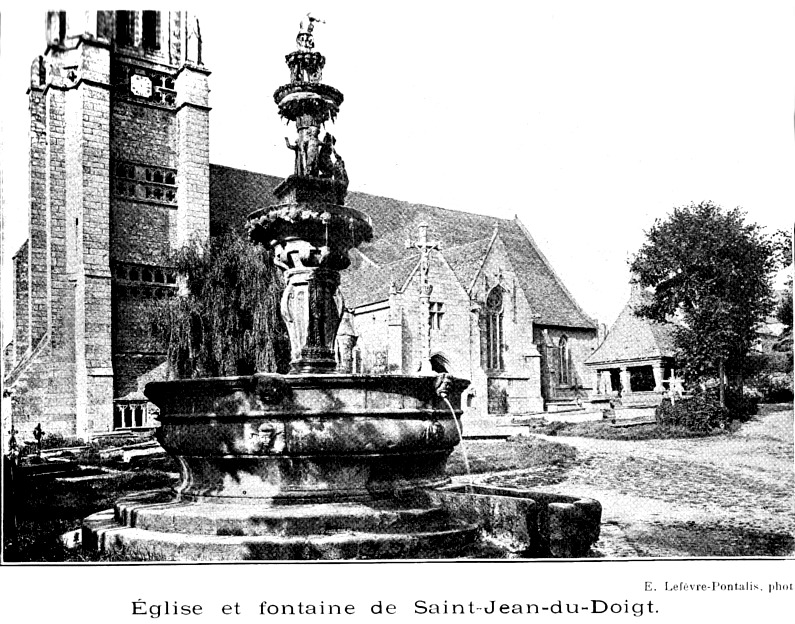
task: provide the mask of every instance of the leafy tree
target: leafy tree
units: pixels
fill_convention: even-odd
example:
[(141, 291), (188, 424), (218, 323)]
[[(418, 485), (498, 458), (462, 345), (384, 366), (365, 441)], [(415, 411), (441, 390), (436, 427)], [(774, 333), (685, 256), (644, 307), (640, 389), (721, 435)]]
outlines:
[(675, 319), (679, 321), (675, 334), (677, 358), (687, 380), (698, 381), (718, 377), (721, 405), (725, 405), (725, 375), (733, 375), (741, 390), (745, 360), (754, 341), (756, 328), (773, 309), (771, 275), (775, 265), (774, 245), (770, 238), (762, 234), (758, 225), (745, 222), (745, 214), (739, 209), (726, 211), (710, 201), (678, 208), (665, 220), (657, 220), (647, 234), (647, 240), (631, 262), (631, 269), (642, 287), (654, 287), (654, 295), (638, 312), (642, 315), (660, 321)]
[(787, 283), (784, 295), (778, 306), (777, 313), (777, 318), (785, 327), (785, 333), (787, 333), (791, 336), (793, 324), (793, 282), (791, 276)]
[[(791, 344), (792, 336), (793, 314), (793, 277), (791, 271), (786, 283), (784, 295), (779, 304), (776, 311), (776, 315), (778, 319), (785, 327), (785, 335), (787, 335)], [(774, 242), (777, 259), (781, 268), (789, 268), (793, 263), (793, 238), (791, 232), (779, 231), (776, 235)]]
[(175, 253), (172, 262), (182, 279), (180, 295), (154, 304), (151, 329), (167, 350), (171, 376), (181, 378), (250, 374), (256, 371), (269, 372), (285, 372), (289, 361), (289, 348), (284, 325), (278, 311), (282, 286), (266, 250), (236, 235), (227, 234), (209, 239), (206, 243), (188, 245)]
[(793, 352), (793, 276), (792, 272), (793, 256), (793, 239), (792, 232), (778, 231), (775, 240), (775, 245), (779, 262), (781, 268), (789, 269), (789, 275), (785, 284), (784, 291), (776, 309), (776, 319), (784, 325), (784, 330), (773, 346), (773, 350), (785, 358), (787, 365), (784, 372), (787, 376), (779, 376), (782, 382), (787, 379), (789, 383), (789, 389), (792, 390)]

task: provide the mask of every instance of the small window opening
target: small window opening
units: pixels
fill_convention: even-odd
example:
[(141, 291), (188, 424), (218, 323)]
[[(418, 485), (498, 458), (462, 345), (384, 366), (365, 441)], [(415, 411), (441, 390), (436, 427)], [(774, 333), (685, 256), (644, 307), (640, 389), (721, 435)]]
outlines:
[(439, 302), (432, 302), (430, 305), (430, 324), (432, 329), (438, 330), (442, 330), (442, 318), (444, 314), (443, 303)]
[(159, 12), (155, 11), (145, 11), (142, 12), (142, 45), (145, 49), (154, 50), (159, 49), (158, 25), (159, 19)]
[(132, 13), (129, 11), (116, 11), (116, 44), (122, 46), (129, 46), (133, 44), (132, 30), (133, 24)]
[(61, 10), (58, 14), (59, 38), (59, 42), (63, 44), (65, 40), (66, 36), (66, 27), (67, 23), (66, 18), (66, 12)]

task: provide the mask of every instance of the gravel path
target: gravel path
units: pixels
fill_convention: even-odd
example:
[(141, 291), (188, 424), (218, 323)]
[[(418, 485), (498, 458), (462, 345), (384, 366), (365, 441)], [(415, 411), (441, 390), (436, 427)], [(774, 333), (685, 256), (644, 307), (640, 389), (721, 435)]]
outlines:
[(602, 536), (594, 549), (595, 556), (619, 557), (785, 556), (795, 554), (795, 471), (793, 467), (793, 415), (790, 408), (767, 413), (744, 425), (737, 433), (703, 438), (635, 441), (618, 441), (570, 437), (539, 437), (575, 446), (578, 450), (578, 464), (568, 472), (566, 480), (556, 485), (537, 486), (531, 475), (511, 474), (485, 476), (489, 482), (595, 498), (603, 504)]

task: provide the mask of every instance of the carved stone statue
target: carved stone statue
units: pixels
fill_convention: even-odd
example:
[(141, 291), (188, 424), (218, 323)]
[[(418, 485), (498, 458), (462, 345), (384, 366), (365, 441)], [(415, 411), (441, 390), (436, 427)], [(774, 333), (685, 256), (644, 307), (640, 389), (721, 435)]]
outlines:
[(287, 147), (295, 152), (295, 159), (294, 174), (299, 175), (312, 176), (316, 177), (319, 175), (320, 153), (322, 149), (322, 145), (319, 139), (319, 128), (316, 126), (308, 126), (310, 127), (300, 129), (296, 144), (291, 143), (289, 138), (285, 137), (285, 142)]
[(294, 174), (297, 175), (302, 175), (303, 173), (302, 168), (301, 155), (298, 142), (294, 144), (291, 143), (288, 137), (285, 137), (286, 146), (290, 149), (294, 151), (295, 155)]
[(334, 171), (334, 163), (333, 159), (334, 151), (334, 146), (336, 139), (330, 133), (326, 133), (325, 137), (321, 143), (318, 156), (318, 177), (325, 178), (332, 178)]
[(341, 182), (346, 190), (347, 190), (349, 182), (348, 176), (345, 167), (344, 161), (335, 150), (334, 152), (335, 156), (335, 161), (334, 161), (332, 178), (336, 181)]
[(300, 21), (299, 32), (296, 38), (296, 41), (300, 49), (310, 50), (314, 48), (313, 31), (315, 22), (320, 23), (325, 23), (324, 21), (314, 17), (311, 13), (307, 13), (306, 17)]
[(305, 175), (314, 176), (318, 176), (318, 162), (321, 143), (319, 139), (319, 128), (316, 126), (309, 126), (303, 134), (303, 142), (302, 146), (303, 150), (304, 168)]
[(320, 144), (317, 163), (317, 176), (322, 178), (329, 179), (342, 183), (347, 191), (349, 181), (345, 167), (344, 161), (336, 150), (336, 138), (327, 132)]

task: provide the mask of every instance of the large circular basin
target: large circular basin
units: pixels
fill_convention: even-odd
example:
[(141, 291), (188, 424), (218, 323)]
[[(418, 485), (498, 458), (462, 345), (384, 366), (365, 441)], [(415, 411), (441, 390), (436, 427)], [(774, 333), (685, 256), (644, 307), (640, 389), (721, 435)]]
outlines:
[(267, 504), (283, 504), (332, 501), (358, 501), (391, 498), (416, 488), (438, 486), (448, 481), (444, 471), (446, 460), (459, 440), (457, 425), (443, 395), (448, 396), (457, 417), (461, 414), (460, 397), (469, 382), (448, 376), (276, 375), (257, 374), (249, 376), (156, 382), (146, 385), (145, 395), (160, 408), (158, 438), (163, 447), (180, 461), (183, 481), (178, 489), (183, 500)]

